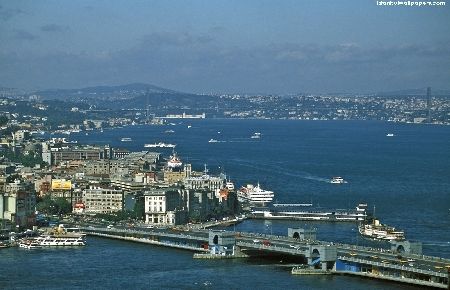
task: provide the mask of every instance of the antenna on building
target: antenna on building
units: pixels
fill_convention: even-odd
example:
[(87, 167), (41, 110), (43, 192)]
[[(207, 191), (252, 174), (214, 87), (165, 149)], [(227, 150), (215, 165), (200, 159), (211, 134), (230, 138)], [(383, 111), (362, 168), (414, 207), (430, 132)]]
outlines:
[(427, 109), (428, 113), (427, 120), (428, 123), (431, 123), (431, 87), (427, 87)]

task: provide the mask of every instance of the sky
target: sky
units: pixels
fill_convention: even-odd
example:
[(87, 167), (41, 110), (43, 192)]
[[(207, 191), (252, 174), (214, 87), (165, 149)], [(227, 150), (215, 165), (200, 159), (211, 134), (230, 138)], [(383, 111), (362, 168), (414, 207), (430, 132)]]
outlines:
[(40, 1), (0, 0), (0, 86), (33, 90), (55, 88), (78, 88), (101, 85), (118, 85), (137, 82), (146, 83), (180, 91), (199, 93), (263, 93), (278, 94), (347, 92), (364, 93), (431, 87), (438, 89), (450, 89), (450, 1), (443, 7), (396, 7), (378, 6), (376, 0), (271, 0), (162, 0), (158, 1), (70, 0)]

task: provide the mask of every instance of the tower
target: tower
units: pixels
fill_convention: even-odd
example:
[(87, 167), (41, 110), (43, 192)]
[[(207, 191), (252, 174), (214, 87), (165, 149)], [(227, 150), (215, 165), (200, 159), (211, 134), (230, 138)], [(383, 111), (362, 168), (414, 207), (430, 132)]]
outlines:
[(431, 123), (431, 87), (427, 87), (427, 123)]

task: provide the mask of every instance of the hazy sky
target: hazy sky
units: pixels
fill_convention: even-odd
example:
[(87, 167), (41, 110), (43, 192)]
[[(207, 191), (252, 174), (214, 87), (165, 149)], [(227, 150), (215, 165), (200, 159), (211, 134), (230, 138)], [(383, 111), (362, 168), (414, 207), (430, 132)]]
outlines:
[(378, 7), (375, 0), (309, 0), (280, 0), (198, 1), (194, 0), (128, 1), (70, 0), (40, 1), (0, 0), (0, 86), (32, 89), (55, 88), (75, 88), (99, 85), (115, 85), (136, 82), (144, 82), (176, 90), (201, 93), (206, 92), (292, 93), (301, 92), (372, 92), (431, 86), (435, 88), (450, 89), (450, 1), (443, 7)]

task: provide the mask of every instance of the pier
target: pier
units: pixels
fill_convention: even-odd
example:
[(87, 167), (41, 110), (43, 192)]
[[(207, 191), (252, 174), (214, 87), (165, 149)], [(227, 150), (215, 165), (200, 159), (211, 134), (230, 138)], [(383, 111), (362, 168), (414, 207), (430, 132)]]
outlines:
[(350, 275), (445, 289), (450, 288), (449, 279), (450, 259), (422, 255), (420, 244), (406, 241), (393, 243), (390, 249), (382, 249), (315, 240), (315, 233), (311, 230), (289, 228), (287, 236), (281, 236), (241, 232), (233, 232), (217, 230), (195, 229), (190, 230), (148, 228), (119, 228), (85, 227), (80, 229), (88, 235), (175, 248), (193, 251), (195, 258), (215, 259), (220, 258), (250, 258), (254, 256), (264, 256), (277, 255), (289, 257), (297, 257), (307, 263), (292, 268), (292, 274), (310, 275), (315, 274), (333, 274)]

